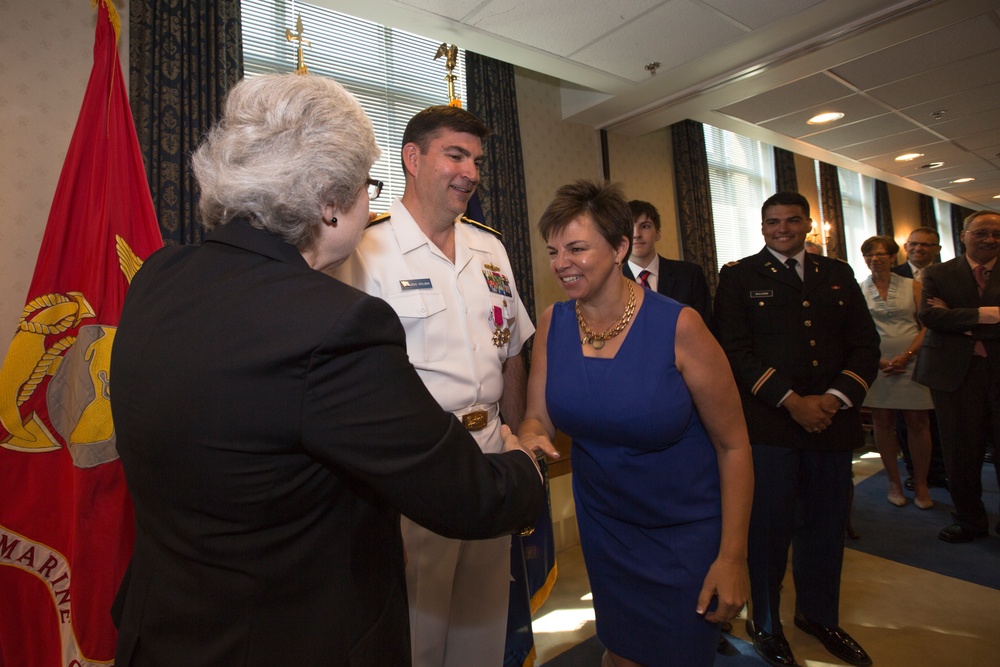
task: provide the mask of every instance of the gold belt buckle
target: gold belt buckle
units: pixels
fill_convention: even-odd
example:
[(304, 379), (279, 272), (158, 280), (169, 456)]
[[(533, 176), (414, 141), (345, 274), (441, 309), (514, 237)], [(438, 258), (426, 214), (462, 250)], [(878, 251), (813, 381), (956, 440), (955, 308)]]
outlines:
[(484, 410), (476, 410), (462, 415), (462, 424), (470, 431), (476, 431), (484, 429), (487, 425), (488, 421), (488, 413)]

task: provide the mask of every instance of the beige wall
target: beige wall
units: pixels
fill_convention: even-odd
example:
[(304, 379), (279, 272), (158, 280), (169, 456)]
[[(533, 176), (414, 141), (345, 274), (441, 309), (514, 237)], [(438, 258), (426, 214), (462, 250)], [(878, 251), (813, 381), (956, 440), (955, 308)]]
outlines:
[(540, 313), (552, 303), (565, 299), (564, 293), (549, 271), (545, 245), (536, 230), (537, 222), (558, 187), (580, 178), (599, 178), (601, 174), (599, 133), (590, 127), (562, 120), (560, 94), (558, 80), (515, 67), (515, 78), (526, 181), (529, 220), (532, 232), (532, 261), (535, 280), (536, 309)]
[[(5, 354), (24, 305), (55, 189), (79, 112), (92, 65), (97, 12), (86, 0), (47, 0), (41, 3), (22, 0), (0, 0), (0, 14), (5, 28), (0, 33), (0, 200), (0, 354)], [(115, 4), (122, 19), (123, 31), (119, 52), (127, 55), (127, 0), (116, 0)]]
[(671, 135), (669, 127), (637, 137), (633, 137), (612, 133), (608, 134), (608, 149), (611, 180), (621, 185), (627, 198), (648, 201), (656, 207), (661, 216), (661, 238), (657, 245), (658, 253), (670, 259), (680, 259), (680, 245), (673, 173), (673, 156)]

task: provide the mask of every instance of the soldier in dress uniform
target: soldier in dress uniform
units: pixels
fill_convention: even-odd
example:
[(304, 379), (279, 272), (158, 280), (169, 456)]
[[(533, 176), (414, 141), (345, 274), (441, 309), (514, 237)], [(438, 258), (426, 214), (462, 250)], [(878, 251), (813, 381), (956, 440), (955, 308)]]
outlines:
[(796, 600), (795, 625), (818, 637), (830, 652), (853, 665), (871, 665), (870, 657), (838, 624), (840, 578), (851, 487), (852, 450), (863, 445), (860, 406), (877, 372), (880, 340), (857, 282), (848, 263), (805, 252), (805, 238), (811, 227), (808, 201), (798, 193), (783, 192), (770, 197), (762, 206), (762, 231), (766, 247), (758, 253), (722, 267), (715, 300), (714, 320), (718, 339), (728, 356), (741, 393), (752, 448), (756, 481), (748, 547), (751, 588), (751, 616), (746, 624), (757, 651), (770, 665), (796, 665), (779, 617), (780, 588), (791, 544)]
[[(408, 356), (429, 390), (443, 408), (453, 412), (470, 430), (484, 452), (501, 452), (500, 417), (516, 431), (524, 415), (526, 374), (520, 350), (535, 330), (518, 295), (511, 266), (497, 231), (462, 216), (480, 180), (479, 169), (483, 156), (482, 140), (490, 132), (478, 117), (458, 107), (436, 106), (414, 115), (403, 134), (402, 157), (406, 180), (403, 197), (392, 202), (388, 214), (375, 218), (366, 230), (355, 254), (339, 271), (337, 277), (370, 294), (384, 298), (397, 313), (406, 332)], [(480, 541), (455, 540), (438, 535), (403, 517), (402, 532), (408, 560), (406, 570), (413, 662), (414, 667), (498, 667), (503, 664), (510, 578), (510, 536)]]

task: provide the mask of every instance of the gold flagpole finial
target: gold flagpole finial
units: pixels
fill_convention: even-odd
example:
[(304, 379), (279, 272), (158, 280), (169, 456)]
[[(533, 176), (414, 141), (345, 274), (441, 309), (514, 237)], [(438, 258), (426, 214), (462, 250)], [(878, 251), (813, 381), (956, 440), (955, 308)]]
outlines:
[(304, 61), (303, 48), (304, 44), (311, 46), (311, 42), (303, 37), (303, 25), (301, 15), (299, 13), (296, 23), (296, 33), (292, 33), (290, 29), (286, 28), (285, 34), (287, 42), (298, 41), (297, 52), (297, 67), (295, 73), (300, 75), (304, 75), (309, 73)]
[(461, 108), (462, 104), (455, 94), (455, 88), (454, 83), (457, 78), (453, 71), (457, 63), (458, 49), (457, 45), (449, 45), (443, 42), (438, 48), (434, 58), (436, 60), (443, 55), (446, 59), (445, 64), (448, 74), (444, 77), (448, 85), (449, 106)]

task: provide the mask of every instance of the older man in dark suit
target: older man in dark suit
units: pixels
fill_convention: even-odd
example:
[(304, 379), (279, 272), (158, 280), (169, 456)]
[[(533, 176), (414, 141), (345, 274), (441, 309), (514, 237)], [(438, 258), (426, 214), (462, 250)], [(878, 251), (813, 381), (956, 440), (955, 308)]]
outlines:
[(1000, 251), (1000, 214), (992, 211), (978, 211), (965, 219), (961, 239), (966, 248), (965, 254), (947, 262), (929, 267), (924, 272), (920, 317), (928, 329), (914, 369), (914, 380), (931, 388), (938, 420), (956, 522), (940, 531), (939, 539), (952, 543), (965, 542), (988, 535), (988, 518), (982, 499), (981, 471), (987, 441), (1000, 442), (1000, 287), (1000, 276), (994, 271)]
[(659, 213), (651, 203), (639, 200), (633, 200), (628, 203), (633, 219), (633, 243), (629, 259), (622, 267), (624, 275), (650, 289), (695, 309), (709, 326), (711, 321), (711, 298), (703, 269), (695, 263), (664, 258), (656, 252), (656, 243), (660, 240), (661, 222)]
[(762, 207), (762, 232), (767, 246), (757, 254), (729, 264), (721, 269), (714, 314), (718, 339), (729, 357), (741, 394), (754, 458), (755, 490), (748, 545), (748, 560), (751, 584), (751, 617), (746, 624), (757, 652), (771, 665), (796, 665), (779, 616), (781, 586), (791, 544), (796, 600), (795, 625), (818, 638), (831, 653), (852, 665), (870, 665), (872, 659), (839, 625), (839, 594), (845, 530), (851, 489), (852, 450), (863, 445), (860, 406), (877, 372), (880, 339), (849, 264), (806, 252), (804, 243), (811, 226), (808, 202), (799, 193), (783, 192), (770, 197)]
[[(903, 247), (908, 261), (892, 267), (892, 273), (922, 282), (923, 270), (937, 261), (940, 251), (940, 236), (934, 228), (924, 226), (918, 227), (911, 231)], [(930, 469), (928, 477), (928, 485), (947, 488), (947, 477), (944, 464), (936, 416), (934, 411), (930, 411), (932, 449)], [(914, 490), (913, 465), (908, 446), (906, 426), (901, 412), (897, 411), (895, 423), (900, 447), (909, 476), (904, 483), (907, 489)]]

